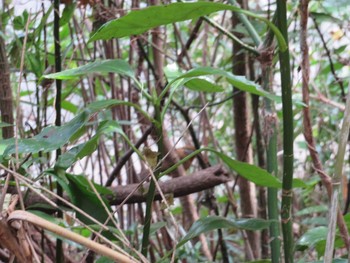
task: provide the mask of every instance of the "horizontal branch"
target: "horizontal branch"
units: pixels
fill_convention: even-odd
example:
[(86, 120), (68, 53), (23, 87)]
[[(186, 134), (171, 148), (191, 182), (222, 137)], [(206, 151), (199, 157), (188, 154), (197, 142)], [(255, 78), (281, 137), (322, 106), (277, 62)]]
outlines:
[[(174, 178), (163, 182), (159, 182), (160, 188), (164, 194), (164, 195), (171, 194), (175, 197), (179, 197), (188, 195), (194, 193), (209, 189), (217, 185), (228, 182), (231, 180), (227, 175), (227, 173), (221, 165), (217, 165), (215, 166), (201, 170), (190, 175)], [(123, 202), (126, 204), (137, 203), (141, 203), (146, 201), (149, 184), (150, 183), (146, 183), (141, 186), (138, 184), (120, 185), (122, 186), (111, 187), (113, 192), (113, 196), (108, 197), (110, 204), (115, 205), (121, 204)], [(156, 192), (154, 200), (159, 200), (162, 198), (157, 190)], [(125, 202), (124, 201), (130, 193), (134, 192)], [(135, 191), (136, 188), (140, 188), (138, 189)]]
[[(227, 172), (222, 165), (218, 165), (201, 170), (189, 175), (171, 179), (163, 182), (159, 182), (160, 188), (165, 195), (171, 194), (175, 197), (179, 197), (209, 189), (221, 184), (231, 181), (227, 174)], [(107, 198), (111, 205), (118, 205), (122, 203), (126, 204), (139, 203), (145, 202), (148, 190), (149, 182), (142, 185), (136, 184), (121, 185), (113, 187), (108, 187), (113, 191), (113, 195), (107, 196)], [(45, 203), (45, 200), (33, 192), (26, 193), (25, 206), (27, 207), (41, 203)], [(8, 193), (17, 194), (16, 187), (9, 187)], [(162, 198), (157, 190), (156, 193), (155, 200), (159, 200)], [(131, 195), (124, 203), (124, 201), (131, 193)], [(51, 201), (55, 201), (52, 197)]]

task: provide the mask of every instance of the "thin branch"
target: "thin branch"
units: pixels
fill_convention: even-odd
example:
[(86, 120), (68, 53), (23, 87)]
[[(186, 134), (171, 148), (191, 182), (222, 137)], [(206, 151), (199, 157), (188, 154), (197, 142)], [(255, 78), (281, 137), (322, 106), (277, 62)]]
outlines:
[[(307, 32), (308, 10), (308, 0), (301, 0), (300, 9), (300, 25), (301, 29), (300, 34), (300, 44), (302, 55), (301, 69), (302, 71), (302, 85), (303, 103), (307, 106), (303, 108), (303, 121), (304, 131), (303, 133), (308, 146), (308, 147), (315, 171), (319, 174), (322, 182), (325, 186), (327, 191), (328, 196), (331, 200), (332, 196), (333, 188), (331, 182), (331, 178), (325, 173), (317, 151), (316, 146), (315, 140), (312, 134), (312, 130), (311, 115), (309, 105), (309, 100), (310, 96), (309, 91), (310, 67), (309, 60), (309, 49), (307, 41)], [(350, 247), (349, 236), (345, 222), (342, 213), (338, 207), (336, 214), (337, 214), (337, 223), (343, 240), (348, 250)], [(326, 99), (322, 94), (318, 92), (318, 98), (321, 99), (321, 98)], [(328, 257), (333, 255), (333, 249), (330, 252), (332, 255), (326, 256)]]
[(113, 250), (107, 247), (82, 236), (76, 233), (70, 231), (60, 226), (50, 222), (42, 218), (28, 212), (24, 211), (16, 210), (18, 211), (14, 211), (9, 215), (8, 222), (11, 223), (18, 220), (29, 222), (39, 227), (49, 231), (67, 239), (71, 240), (84, 246), (94, 251), (99, 254), (120, 262), (137, 262), (132, 256), (123, 254)]
[(217, 29), (229, 38), (238, 44), (244, 49), (248, 51), (257, 56), (261, 55), (260, 54), (258, 50), (248, 45), (243, 42), (237, 37), (235, 36), (219, 24), (207, 17), (203, 17), (203, 19), (213, 27)]
[(331, 71), (335, 79), (336, 83), (338, 83), (341, 91), (341, 95), (343, 100), (344, 100), (346, 95), (345, 92), (343, 81), (340, 79), (335, 71), (333, 60), (332, 60), (330, 51), (327, 46), (327, 44), (322, 33), (314, 16), (310, 16), (313, 20), (315, 27), (315, 28), (319, 35), (323, 45), (323, 47), (326, 52), (327, 57), (329, 61)]
[[(112, 183), (115, 178), (119, 175), (120, 171), (125, 164), (130, 158), (134, 151), (131, 147), (119, 160), (116, 166), (111, 173), (106, 183), (106, 186), (111, 186)], [(145, 131), (141, 138), (135, 143), (135, 147), (138, 148), (142, 145), (141, 144), (145, 142), (147, 138), (151, 133), (153, 129), (153, 125), (150, 125)]]

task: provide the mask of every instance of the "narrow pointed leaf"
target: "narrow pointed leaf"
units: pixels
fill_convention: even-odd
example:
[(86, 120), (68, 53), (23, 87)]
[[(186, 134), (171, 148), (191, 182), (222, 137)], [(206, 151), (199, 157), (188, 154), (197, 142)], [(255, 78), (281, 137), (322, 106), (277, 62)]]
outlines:
[[(88, 214), (96, 219), (100, 222), (104, 224), (108, 216), (107, 212), (94, 192), (87, 180), (84, 176), (80, 176), (68, 174), (66, 174), (69, 181), (69, 187), (71, 188), (72, 198), (72, 202), (77, 206)], [(93, 222), (77, 211), (77, 218), (86, 224), (93, 224)], [(101, 186), (94, 184), (97, 191), (101, 194), (111, 194), (111, 191)], [(107, 201), (102, 195), (101, 197), (107, 208), (111, 211)], [(109, 226), (111, 223), (109, 220)]]
[[(66, 170), (77, 161), (82, 158), (91, 154), (97, 149), (99, 139), (101, 135), (116, 132), (122, 133), (123, 132), (120, 125), (118, 121), (102, 121), (99, 126), (97, 130), (95, 135), (88, 141), (78, 145), (74, 147), (68, 151), (59, 156), (58, 160), (55, 165), (55, 168), (63, 169)], [(97, 110), (97, 107), (93, 108)], [(99, 104), (102, 106), (104, 104)]]
[(204, 79), (194, 78), (196, 79), (192, 79), (185, 83), (185, 86), (189, 89), (194, 91), (211, 92), (223, 92), (224, 90), (224, 88), (211, 82)]
[(282, 184), (280, 180), (263, 169), (253, 165), (235, 160), (220, 152), (215, 152), (227, 166), (229, 166), (232, 170), (236, 171), (239, 175), (248, 180), (260, 186), (270, 187), (277, 188), (281, 188)]
[(325, 241), (327, 236), (328, 230), (328, 228), (323, 226), (321, 226), (309, 230), (300, 237), (296, 244), (296, 249), (299, 250), (303, 250), (309, 247), (311, 247), (315, 245), (317, 243), (321, 241)]
[(47, 152), (55, 150), (61, 147), (68, 142), (73, 135), (88, 121), (89, 113), (88, 111), (84, 111), (79, 114), (69, 122), (59, 127), (55, 126), (50, 126), (43, 129), (41, 133), (31, 138), (18, 140), (17, 148), (14, 144), (8, 146), (5, 151), (3, 155), (10, 155), (18, 151), (18, 153), (36, 153), (40, 151)]
[(115, 38), (119, 38), (128, 36), (141, 34), (152, 28), (159, 26), (187, 20), (194, 19), (216, 12), (225, 10), (229, 10), (242, 13), (246, 15), (260, 20), (264, 22), (272, 29), (275, 34), (281, 50), (284, 51), (287, 47), (283, 37), (275, 25), (268, 20), (248, 11), (239, 8), (235, 6), (218, 3), (208, 2), (196, 2), (192, 3), (174, 3), (166, 5), (153, 6), (139, 10), (132, 11), (121, 18), (110, 21), (105, 24), (91, 37), (89, 41), (104, 40)]
[(99, 136), (95, 136), (88, 141), (78, 145), (74, 147), (68, 151), (59, 156), (58, 160), (55, 165), (55, 168), (66, 169), (67, 169), (80, 159), (91, 154), (97, 149)]
[(59, 79), (64, 80), (77, 78), (88, 74), (95, 73), (114, 73), (122, 75), (127, 77), (134, 78), (134, 73), (129, 64), (123, 60), (116, 59), (112, 60), (105, 60), (97, 61), (72, 69), (65, 70), (60, 72), (46, 75), (43, 76), (43, 78), (54, 79)]
[(244, 91), (257, 95), (269, 98), (278, 102), (282, 99), (278, 96), (273, 95), (262, 89), (259, 85), (243, 76), (238, 76), (224, 70), (219, 69), (210, 67), (198, 67), (187, 72), (179, 76), (171, 82), (175, 82), (182, 79), (184, 84), (187, 85), (187, 81), (191, 81), (195, 77), (208, 76), (212, 76), (212, 75), (224, 77), (231, 84), (237, 88)]
[(242, 229), (255, 231), (265, 229), (269, 227), (271, 222), (263, 219), (254, 218), (246, 219), (228, 219), (223, 217), (217, 216), (207, 216), (209, 217), (202, 218), (195, 222), (191, 227), (187, 234), (180, 241), (177, 246), (178, 247), (182, 246), (185, 243), (195, 237), (199, 236), (200, 234), (208, 232), (217, 229), (222, 229), (226, 228), (231, 229)]

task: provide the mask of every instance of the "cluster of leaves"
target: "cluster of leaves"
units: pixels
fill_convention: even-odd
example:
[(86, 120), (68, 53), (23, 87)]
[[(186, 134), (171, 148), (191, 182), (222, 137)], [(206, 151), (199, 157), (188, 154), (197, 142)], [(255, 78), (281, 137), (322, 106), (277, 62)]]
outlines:
[[(177, 3), (165, 6), (154, 6), (149, 8), (131, 12), (121, 18), (106, 23), (90, 37), (86, 52), (82, 51), (77, 56), (76, 49), (81, 48), (78, 37), (78, 27), (74, 40), (70, 39), (71, 25), (76, 8), (73, 3), (66, 5), (61, 18), (60, 31), (66, 70), (58, 73), (48, 74), (44, 71), (54, 64), (52, 35), (45, 35), (46, 27), (51, 28), (52, 24), (49, 19), (53, 12), (50, 6), (38, 22), (27, 12), (13, 18), (13, 35), (7, 37), (9, 51), (12, 67), (19, 68), (18, 56), (21, 52), (25, 33), (28, 39), (26, 47), (25, 70), (29, 79), (33, 77), (36, 87), (16, 95), (29, 102), (35, 101), (36, 112), (35, 129), (22, 130), (23, 138), (0, 141), (0, 157), (3, 164), (15, 162), (21, 165), (21, 173), (32, 179), (48, 183), (48, 176), (55, 178), (68, 195), (72, 203), (103, 225), (113, 212), (105, 197), (114, 193), (110, 189), (98, 184), (91, 185), (86, 176), (74, 174), (76, 164), (85, 158), (97, 158), (99, 145), (116, 134), (143, 159), (143, 155), (135, 147), (133, 142), (126, 131), (132, 127), (130, 119), (124, 122), (112, 117), (116, 106), (125, 108), (136, 114), (140, 114), (156, 126), (165, 123), (170, 114), (172, 99), (179, 100), (184, 105), (201, 105), (197, 94), (202, 91), (209, 100), (223, 100), (232, 93), (224, 88), (231, 85), (241, 90), (270, 99), (279, 105), (280, 97), (267, 92), (254, 82), (229, 72), (229, 58), (224, 57), (215, 67), (199, 66), (190, 70), (172, 71), (168, 62), (168, 82), (161, 94), (157, 95), (136, 74), (133, 66), (126, 62), (128, 55), (126, 50), (121, 50), (126, 54), (119, 59), (85, 61), (84, 57), (92, 57), (93, 41), (127, 37), (141, 34), (158, 26), (189, 20), (226, 10), (237, 12), (255, 18), (263, 36), (270, 27), (275, 34), (280, 49), (285, 50), (286, 44), (276, 27), (267, 19), (234, 6), (205, 2), (196, 3)], [(298, 205), (307, 207), (296, 214), (297, 219), (303, 219), (299, 224), (307, 229), (297, 244), (296, 251), (316, 248), (319, 257), (323, 254), (327, 230), (325, 226), (325, 206), (314, 206), (313, 198), (318, 179), (309, 178), (306, 183), (298, 179), (294, 179), (294, 187), (299, 189), (298, 196), (312, 196)], [(192, 253), (184, 249), (186, 242), (203, 233), (218, 229), (242, 229), (255, 231), (268, 228), (270, 222), (262, 219), (237, 219), (212, 216), (198, 220), (181, 239), (177, 245), (178, 257), (181, 258), (181, 253)], [(229, 153), (210, 148), (204, 148), (198, 151), (211, 153), (231, 169), (258, 186), (281, 189), (281, 181), (259, 167), (237, 161)], [(320, 151), (324, 162), (331, 162), (328, 139), (334, 137), (341, 114), (341, 110), (333, 109), (334, 114), (330, 114), (315, 100), (314, 105), (319, 126), (315, 126), (315, 133), (320, 141)], [(39, 84), (51, 79), (64, 80), (62, 108), (67, 112), (67, 120), (64, 125), (58, 127), (50, 125), (51, 121), (48, 117), (55, 101), (55, 93), (45, 87), (41, 91)], [(339, 62), (332, 66), (330, 60), (322, 57), (323, 61), (319, 76), (315, 81), (315, 86), (322, 86), (322, 93), (329, 93), (332, 99), (341, 95), (332, 68), (338, 70), (345, 66)], [(135, 90), (147, 101), (139, 104), (123, 99), (106, 99), (113, 92), (112, 84), (105, 80), (107, 73), (116, 74), (121, 83), (130, 80), (129, 90)], [(231, 117), (225, 114), (232, 106), (228, 102), (209, 111), (211, 116), (219, 116), (218, 122), (223, 121), (222, 130), (230, 130)], [(312, 17), (321, 24), (325, 21), (337, 22), (341, 28), (342, 22), (325, 13), (311, 12)], [(333, 59), (339, 59), (348, 48), (345, 42), (333, 50)], [(77, 218), (87, 225), (96, 226), (96, 222), (77, 211)], [(162, 105), (160, 119), (155, 118), (148, 109)], [(82, 84), (80, 89), (77, 85), (93, 79), (94, 87), (90, 91)], [(51, 154), (58, 149), (66, 150), (53, 162)], [(2, 25), (10, 25), (9, 21), (12, 15), (2, 14)], [(222, 42), (219, 46), (223, 54), (231, 48)], [(312, 59), (311, 64), (319, 65), (318, 53)], [(218, 139), (220, 145), (228, 144), (224, 136)], [(154, 232), (167, 224), (154, 225)], [(314, 47), (322, 55), (323, 45)], [(119, 232), (108, 223), (112, 234)], [(295, 106), (295, 116), (300, 112), (300, 106)], [(301, 130), (301, 121), (297, 120), (297, 130)], [(320, 5), (315, 3), (310, 9), (314, 9)], [(135, 132), (139, 132), (141, 124), (138, 124)], [(336, 244), (340, 247), (344, 246), (340, 240)], [(324, 87), (323, 82), (329, 83), (329, 88)], [(189, 103), (183, 98), (192, 98)], [(25, 30), (29, 21), (29, 32)], [(122, 39), (121, 43), (131, 43)], [(87, 36), (89, 32), (84, 32), (83, 37)], [(24, 110), (31, 106), (24, 105)], [(328, 1), (322, 4), (327, 7)], [(12, 157), (19, 154), (20, 158)], [(83, 170), (87, 175), (90, 171)]]

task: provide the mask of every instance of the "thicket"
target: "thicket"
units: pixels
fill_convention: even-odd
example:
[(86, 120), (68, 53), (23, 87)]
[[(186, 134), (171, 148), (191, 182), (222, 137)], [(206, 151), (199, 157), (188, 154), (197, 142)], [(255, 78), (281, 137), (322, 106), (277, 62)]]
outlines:
[(350, 9), (348, 1), (281, 1), (274, 2), (236, 1), (208, 2), (139, 1), (56, 0), (50, 1), (29, 1), (27, 6), (5, 1), (1, 15), (0, 62), (0, 109), (1, 119), (0, 162), (1, 178), (0, 261), (37, 262), (273, 262), (348, 261), (350, 247), (348, 206), (350, 201), (348, 188), (349, 154), (347, 148), (350, 125), (350, 107), (348, 98), (350, 55), (348, 30)]

